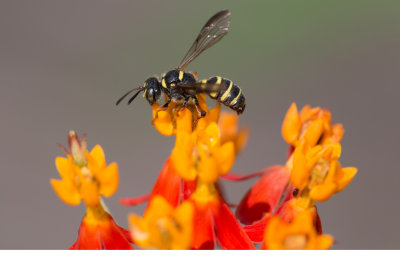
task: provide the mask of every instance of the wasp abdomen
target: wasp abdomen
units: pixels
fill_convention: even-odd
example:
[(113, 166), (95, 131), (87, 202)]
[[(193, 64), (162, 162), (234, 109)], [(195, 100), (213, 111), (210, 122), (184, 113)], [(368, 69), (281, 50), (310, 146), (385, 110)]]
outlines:
[(217, 76), (209, 79), (204, 83), (213, 86), (209, 86), (208, 94), (211, 98), (215, 99), (219, 102), (234, 110), (239, 114), (243, 112), (245, 108), (245, 98), (240, 87), (234, 84), (231, 80)]

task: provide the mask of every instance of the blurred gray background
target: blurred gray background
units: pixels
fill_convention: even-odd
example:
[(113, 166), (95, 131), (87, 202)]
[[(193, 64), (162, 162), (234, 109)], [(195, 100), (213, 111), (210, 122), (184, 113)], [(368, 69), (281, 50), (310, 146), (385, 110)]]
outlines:
[[(139, 195), (149, 191), (174, 144), (174, 138), (161, 136), (151, 125), (151, 107), (140, 97), (130, 106), (114, 106), (115, 101), (128, 90), (142, 84), (147, 77), (161, 74), (177, 66), (206, 20), (217, 11), (226, 8), (233, 12), (230, 33), (219, 43), (202, 54), (188, 69), (198, 72), (200, 79), (218, 75), (232, 79), (244, 90), (248, 103), (240, 124), (251, 126), (251, 134), (246, 151), (237, 159), (232, 172), (249, 173), (273, 164), (284, 164), (287, 147), (280, 134), (281, 123), (290, 103), (294, 101), (301, 107), (306, 104), (329, 108), (333, 115), (333, 121), (343, 123), (346, 133), (343, 139), (342, 165), (359, 167), (359, 172), (349, 187), (326, 202), (318, 204), (324, 231), (335, 236), (335, 249), (399, 249), (399, 135), (400, 1), (394, 1), (121, 1), (51, 1), (1, 0), (0, 5), (0, 116), (1, 120), (0, 147), (0, 249), (65, 249), (75, 241), (79, 225), (85, 210), (83, 206), (73, 207), (64, 204), (55, 194), (49, 183), (49, 178), (59, 178), (54, 162), (54, 157), (64, 155), (56, 143), (67, 145), (67, 130), (74, 129), (80, 135), (87, 133), (89, 148), (101, 143), (105, 151), (107, 162), (116, 161), (120, 169), (120, 187), (113, 197), (105, 200), (117, 222), (126, 227), (128, 212), (143, 212), (143, 206), (130, 208), (119, 205), (118, 198)], [(241, 183), (224, 183), (230, 202), (237, 202), (255, 180)]]

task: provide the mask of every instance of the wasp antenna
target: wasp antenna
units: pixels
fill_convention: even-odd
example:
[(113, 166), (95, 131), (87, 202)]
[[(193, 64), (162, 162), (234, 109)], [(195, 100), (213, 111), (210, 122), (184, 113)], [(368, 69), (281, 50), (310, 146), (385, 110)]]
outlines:
[(136, 90), (140, 90), (137, 92), (139, 92), (143, 90), (143, 87), (137, 87), (139, 88), (135, 88), (129, 91), (122, 96), (116, 103), (117, 106), (126, 96), (127, 96), (132, 92)]
[(128, 102), (128, 105), (134, 100), (143, 89), (140, 90), (133, 95)]

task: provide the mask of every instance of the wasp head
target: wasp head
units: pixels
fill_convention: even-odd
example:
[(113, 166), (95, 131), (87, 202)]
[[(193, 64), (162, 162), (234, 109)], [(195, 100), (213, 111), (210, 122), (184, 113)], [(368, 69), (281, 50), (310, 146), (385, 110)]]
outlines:
[(160, 83), (158, 79), (154, 77), (151, 77), (147, 79), (144, 84), (144, 97), (146, 98), (150, 105), (152, 105), (160, 98), (161, 94), (161, 87)]

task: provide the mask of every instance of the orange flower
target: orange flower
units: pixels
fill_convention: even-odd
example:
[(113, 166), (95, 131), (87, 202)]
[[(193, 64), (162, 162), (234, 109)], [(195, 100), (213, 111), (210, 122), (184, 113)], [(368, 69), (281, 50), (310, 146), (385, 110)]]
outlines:
[(333, 238), (329, 235), (319, 235), (316, 230), (313, 224), (313, 216), (311, 212), (306, 210), (297, 215), (290, 225), (277, 216), (273, 216), (270, 220), (265, 231), (265, 237), (261, 249), (280, 250), (325, 250), (330, 248), (333, 242)]
[(67, 154), (67, 158), (57, 157), (55, 162), (62, 180), (51, 179), (51, 184), (59, 197), (66, 203), (70, 205), (78, 205), (83, 200), (87, 208), (86, 213), (81, 224), (76, 242), (69, 249), (132, 249), (130, 236), (125, 229), (118, 226), (110, 215), (105, 210), (100, 198), (101, 195), (108, 197), (112, 195), (117, 190), (118, 184), (118, 168), (116, 163), (106, 165), (103, 149), (97, 144), (90, 153), (87, 150), (85, 136), (80, 140), (74, 131), (70, 131), (68, 138), (70, 151), (64, 149)]
[(193, 230), (193, 207), (191, 202), (185, 201), (175, 209), (160, 195), (156, 195), (152, 199), (142, 219), (135, 214), (131, 214), (129, 218), (132, 235), (135, 240), (135, 243), (141, 247), (149, 249), (170, 249), (174, 250), (185, 249), (189, 249), (191, 246)]
[(87, 151), (85, 138), (80, 141), (74, 131), (69, 131), (69, 141), (70, 151), (66, 151), (68, 158), (60, 157), (56, 158), (55, 163), (62, 180), (51, 179), (50, 182), (58, 196), (66, 203), (70, 205), (78, 205), (83, 200), (87, 206), (93, 207), (100, 204), (100, 195), (108, 197), (114, 194), (118, 187), (118, 167), (116, 163), (112, 163), (107, 166), (105, 160), (104, 152), (100, 145), (95, 146), (90, 153)]
[(351, 181), (357, 172), (357, 169), (353, 167), (342, 168), (337, 160), (340, 156), (341, 152), (341, 147), (339, 143), (334, 143), (327, 145), (318, 145), (311, 148), (303, 144), (301, 144), (294, 150), (292, 164), (288, 163), (289, 169), (291, 169), (291, 183), (297, 188), (303, 191), (303, 195), (308, 193), (312, 200), (321, 201), (326, 201), (335, 193), (337, 193), (344, 189)]
[(314, 146), (318, 143), (323, 144), (335, 143), (340, 141), (344, 133), (342, 125), (340, 124), (331, 125), (331, 115), (329, 111), (318, 107), (312, 109), (308, 104), (303, 108), (299, 114), (296, 104), (292, 103), (286, 115), (282, 125), (282, 135), (286, 142), (292, 146), (296, 146), (301, 142), (302, 142), (310, 146)]

